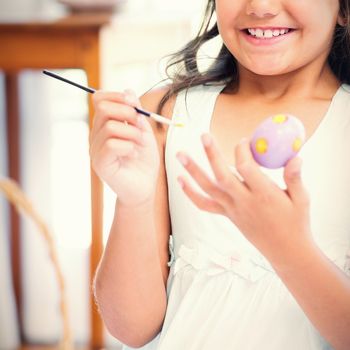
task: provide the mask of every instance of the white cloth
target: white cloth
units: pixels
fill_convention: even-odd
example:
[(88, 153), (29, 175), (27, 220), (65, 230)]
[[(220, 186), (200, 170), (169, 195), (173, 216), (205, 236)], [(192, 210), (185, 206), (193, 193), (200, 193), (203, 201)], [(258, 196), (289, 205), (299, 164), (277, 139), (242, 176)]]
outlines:
[[(255, 350), (318, 350), (331, 348), (312, 325), (300, 307), (267, 261), (257, 249), (245, 239), (234, 224), (225, 217), (198, 210), (185, 195), (177, 182), (178, 174), (187, 174), (174, 155), (180, 150), (185, 150), (204, 168), (211, 171), (200, 141), (200, 135), (210, 129), (211, 117), (217, 97), (223, 86), (191, 88), (187, 95), (183, 92), (179, 94), (174, 110), (174, 117), (186, 118), (184, 128), (171, 128), (168, 133), (166, 147), (166, 161), (173, 240), (173, 257), (168, 284), (168, 306), (166, 316), (161, 334), (152, 342), (143, 348), (149, 350), (212, 350), (216, 349)], [(335, 94), (327, 113), (314, 133), (302, 148), (300, 155), (303, 160), (303, 180), (311, 199), (311, 225), (315, 240), (327, 256), (341, 268), (349, 270), (349, 261), (345, 258), (350, 246), (350, 155), (350, 86), (342, 85)], [(282, 169), (274, 170), (261, 169), (283, 187)]]

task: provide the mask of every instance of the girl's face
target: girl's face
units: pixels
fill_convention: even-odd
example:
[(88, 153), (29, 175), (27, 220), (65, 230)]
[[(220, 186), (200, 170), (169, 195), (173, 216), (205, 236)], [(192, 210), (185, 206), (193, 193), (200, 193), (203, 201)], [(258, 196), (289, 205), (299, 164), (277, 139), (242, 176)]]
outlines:
[(316, 60), (326, 61), (332, 43), (333, 35), (339, 12), (339, 0), (334, 0), (216, 0), (216, 8), (218, 28), (226, 46), (235, 57), (241, 66), (259, 75), (277, 75), (290, 72), (305, 66)]

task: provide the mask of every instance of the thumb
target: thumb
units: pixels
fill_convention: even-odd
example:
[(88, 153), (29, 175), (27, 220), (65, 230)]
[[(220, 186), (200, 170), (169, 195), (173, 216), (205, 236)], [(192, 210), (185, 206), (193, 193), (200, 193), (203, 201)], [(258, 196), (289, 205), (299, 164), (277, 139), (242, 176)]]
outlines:
[(309, 198), (306, 190), (302, 182), (301, 173), (302, 160), (298, 157), (295, 157), (289, 160), (284, 170), (284, 179), (287, 186), (287, 191), (293, 202), (297, 202), (301, 204), (307, 205), (309, 201)]
[[(139, 108), (142, 108), (141, 103), (134, 90), (129, 89), (125, 89), (127, 90), (124, 90), (125, 98), (125, 102), (131, 106)], [(152, 128), (150, 124), (144, 115), (139, 114), (138, 116), (138, 120), (137, 124), (139, 128), (143, 131), (149, 132), (150, 133), (152, 132)]]

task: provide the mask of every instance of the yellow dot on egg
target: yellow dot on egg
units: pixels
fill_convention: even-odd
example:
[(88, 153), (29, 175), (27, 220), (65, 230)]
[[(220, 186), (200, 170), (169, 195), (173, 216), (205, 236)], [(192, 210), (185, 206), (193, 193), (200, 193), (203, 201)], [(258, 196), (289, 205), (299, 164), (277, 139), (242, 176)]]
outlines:
[(268, 141), (264, 138), (260, 138), (256, 140), (255, 146), (256, 150), (259, 154), (263, 154), (267, 152), (268, 146)]
[(292, 147), (295, 152), (298, 152), (299, 151), (301, 147), (303, 142), (302, 141), (300, 138), (296, 138), (294, 142)]
[(286, 115), (282, 114), (277, 114), (279, 115), (276, 115), (272, 117), (272, 121), (277, 124), (280, 124), (286, 122), (288, 118)]

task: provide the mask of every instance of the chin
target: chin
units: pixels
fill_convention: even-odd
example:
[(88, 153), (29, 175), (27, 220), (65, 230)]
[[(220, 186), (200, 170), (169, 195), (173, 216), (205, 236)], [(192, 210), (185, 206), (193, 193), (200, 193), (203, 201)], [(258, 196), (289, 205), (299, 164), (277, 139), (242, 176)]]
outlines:
[(284, 74), (285, 72), (279, 70), (271, 69), (253, 69), (255, 70), (251, 70), (251, 72), (257, 75), (266, 76), (275, 76)]
[(282, 67), (277, 64), (270, 63), (268, 64), (257, 64), (246, 66), (246, 70), (247, 69), (251, 72), (257, 75), (270, 76), (275, 76), (285, 74), (289, 71), (285, 68), (287, 67)]

